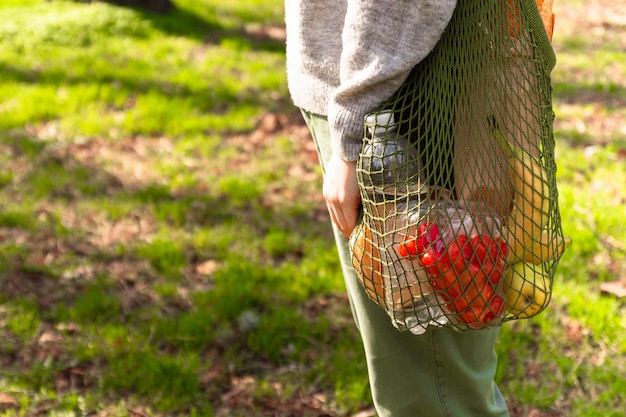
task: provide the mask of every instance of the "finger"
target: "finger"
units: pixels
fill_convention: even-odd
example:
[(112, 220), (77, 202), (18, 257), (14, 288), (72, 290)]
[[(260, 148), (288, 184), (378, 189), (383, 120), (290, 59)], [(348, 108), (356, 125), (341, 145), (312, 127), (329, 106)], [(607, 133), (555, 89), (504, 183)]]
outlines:
[(350, 235), (356, 226), (359, 214), (360, 200), (355, 206), (345, 207), (343, 214), (345, 219), (346, 225), (346, 232)]
[(344, 237), (349, 238), (350, 234), (348, 232), (350, 229), (349, 224), (346, 219), (343, 212), (340, 207), (327, 202), (327, 207), (332, 221)]

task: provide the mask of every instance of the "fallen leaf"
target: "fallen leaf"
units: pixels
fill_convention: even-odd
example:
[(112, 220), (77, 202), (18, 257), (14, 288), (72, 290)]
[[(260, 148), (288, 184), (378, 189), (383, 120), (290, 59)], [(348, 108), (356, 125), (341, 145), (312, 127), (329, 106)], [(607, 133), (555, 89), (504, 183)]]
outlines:
[(1, 393), (0, 394), (0, 410), (5, 410), (9, 408), (13, 408), (18, 407), (18, 403), (16, 399), (12, 396), (7, 394)]
[(616, 281), (605, 282), (600, 285), (600, 289), (603, 294), (610, 294), (620, 298), (626, 297), (626, 283), (617, 279)]
[(353, 417), (374, 417), (377, 415), (375, 409), (371, 408), (365, 410), (363, 410), (352, 416)]
[(195, 268), (197, 273), (210, 276), (218, 269), (218, 263), (214, 260), (207, 260), (207, 261), (197, 264)]

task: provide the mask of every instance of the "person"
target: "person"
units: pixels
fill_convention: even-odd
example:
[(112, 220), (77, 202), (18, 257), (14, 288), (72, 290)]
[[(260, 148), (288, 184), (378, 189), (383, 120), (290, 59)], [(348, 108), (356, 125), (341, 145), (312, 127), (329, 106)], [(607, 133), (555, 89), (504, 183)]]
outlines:
[(290, 94), (294, 105), (300, 109), (316, 144), (323, 173), (322, 191), (330, 216), (354, 319), (363, 343), (373, 403), (379, 417), (470, 417), (508, 417), (507, 406), (494, 380), (497, 364), (495, 345), (498, 335), (498, 328), (461, 332), (446, 328), (431, 328), (421, 336), (397, 330), (384, 310), (368, 298), (353, 269), (347, 241), (356, 224), (360, 205), (360, 195), (356, 172), (356, 163), (362, 144), (364, 115), (375, 109), (398, 89), (415, 65), (427, 56), (439, 40), (455, 9), (456, 0), (403, 0), (399, 1), (361, 0), (290, 0), (285, 2), (287, 76)]

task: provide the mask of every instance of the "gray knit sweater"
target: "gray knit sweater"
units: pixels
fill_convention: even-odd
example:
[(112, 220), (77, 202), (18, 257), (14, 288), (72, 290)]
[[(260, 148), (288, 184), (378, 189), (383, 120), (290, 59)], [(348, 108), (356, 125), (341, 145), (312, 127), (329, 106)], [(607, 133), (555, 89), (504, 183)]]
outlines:
[(456, 0), (285, 0), (285, 13), (287, 32), (287, 69), (289, 90), (295, 105), (315, 114), (329, 117), (333, 152), (345, 160), (356, 160), (362, 144), (364, 116), (392, 96), (406, 78), (413, 67), (428, 55), (440, 38), (454, 11)]

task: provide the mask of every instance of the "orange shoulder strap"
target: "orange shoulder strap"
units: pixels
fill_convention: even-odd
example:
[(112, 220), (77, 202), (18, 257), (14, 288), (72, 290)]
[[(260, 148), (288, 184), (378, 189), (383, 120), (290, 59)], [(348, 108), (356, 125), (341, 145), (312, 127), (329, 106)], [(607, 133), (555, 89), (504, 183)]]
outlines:
[(536, 0), (540, 13), (550, 41), (552, 40), (552, 37), (554, 28), (555, 16), (553, 12), (553, 0)]
[[(553, 0), (536, 0), (537, 5), (545, 27), (549, 40), (552, 41), (555, 17), (553, 11)], [(507, 12), (510, 26), (509, 31), (512, 37), (519, 35), (520, 27), (520, 10), (515, 0), (507, 0)]]

